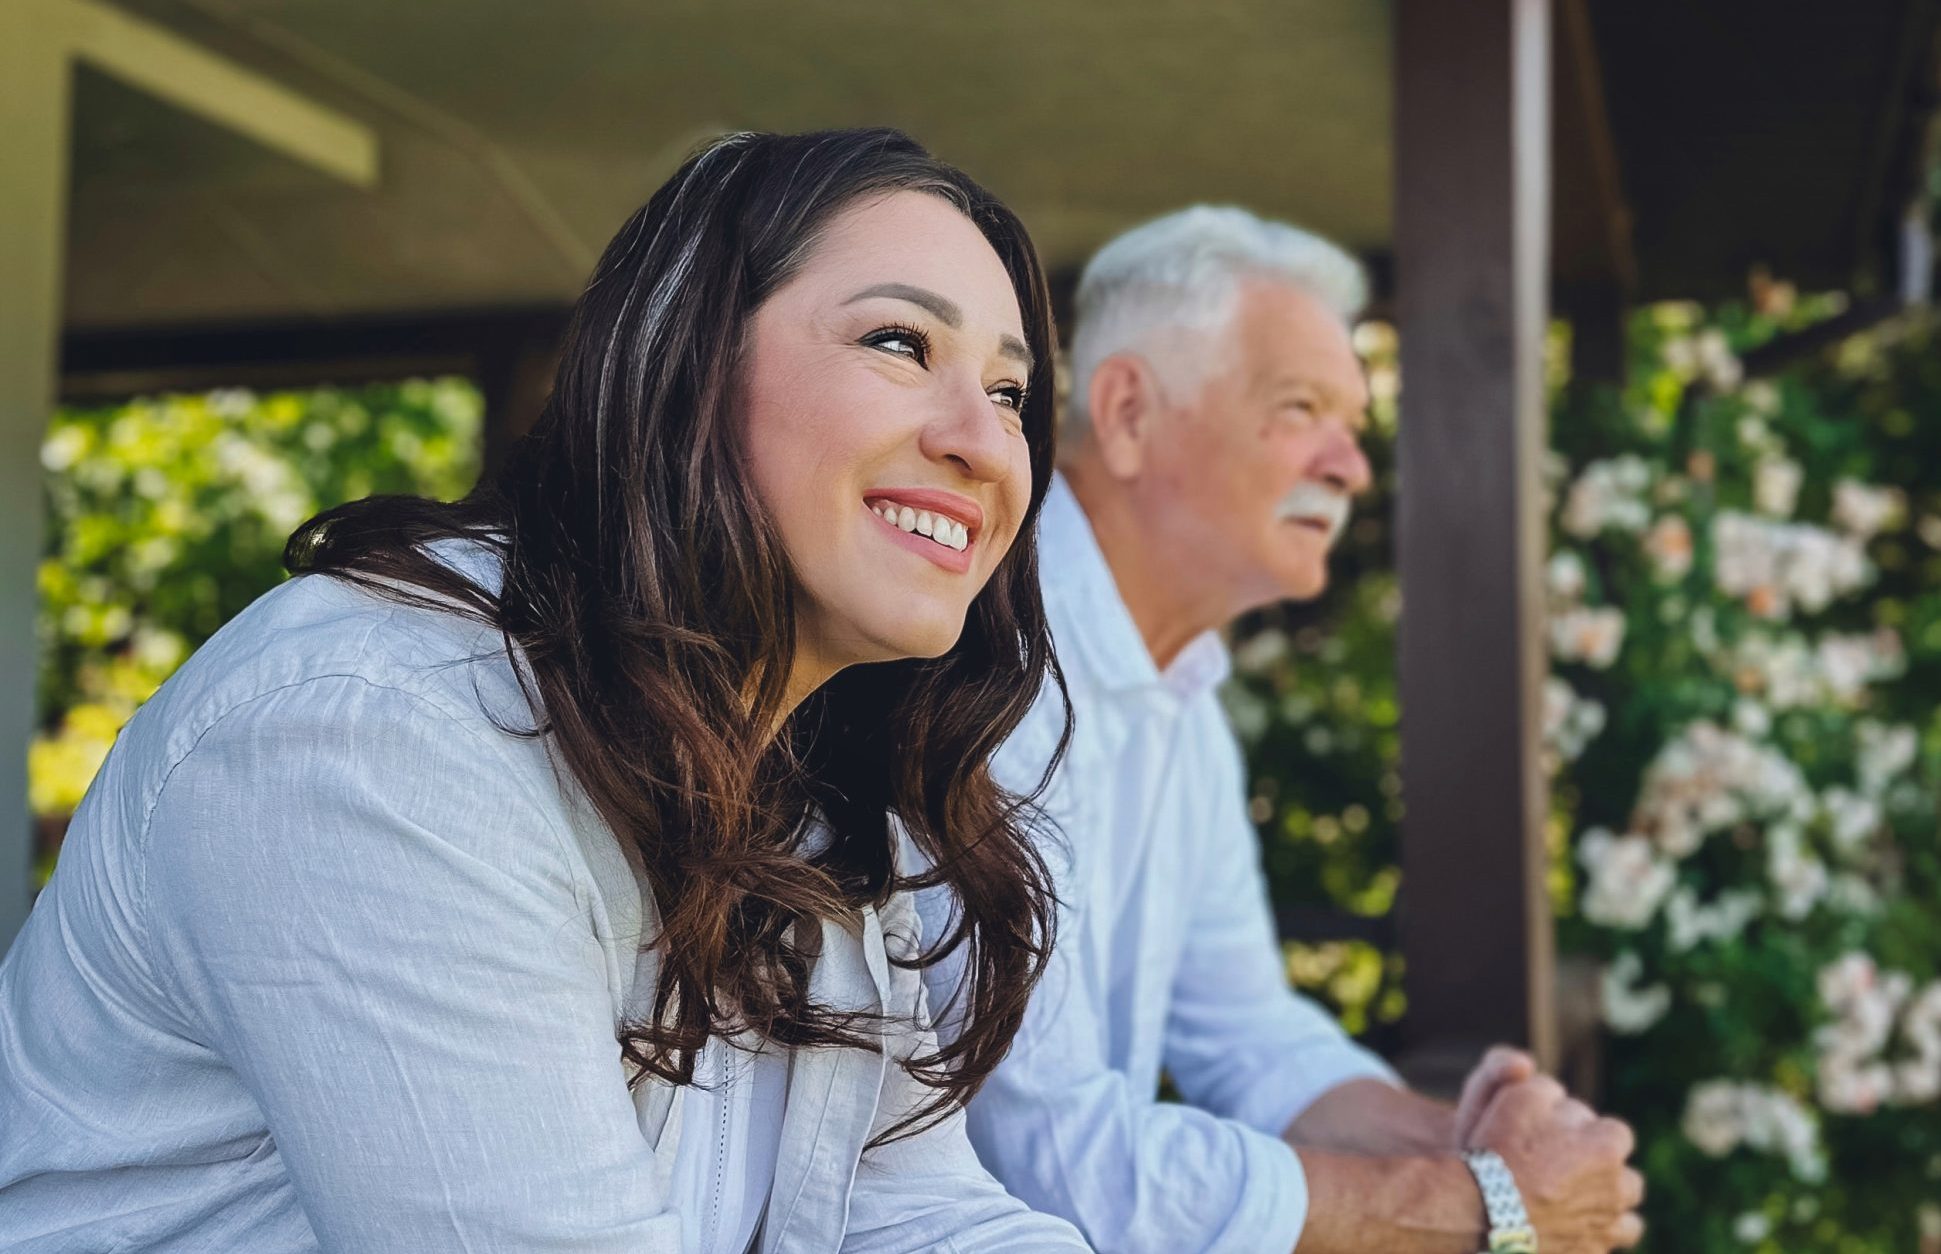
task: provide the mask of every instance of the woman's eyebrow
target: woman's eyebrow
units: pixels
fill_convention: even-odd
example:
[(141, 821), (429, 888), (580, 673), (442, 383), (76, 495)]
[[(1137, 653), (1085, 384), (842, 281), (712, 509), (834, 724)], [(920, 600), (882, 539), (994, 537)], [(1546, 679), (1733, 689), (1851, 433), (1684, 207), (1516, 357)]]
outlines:
[[(854, 294), (845, 301), (846, 305), (873, 298), (887, 298), (905, 301), (919, 306), (952, 330), (960, 330), (963, 324), (962, 309), (947, 297), (928, 289), (900, 282), (887, 282), (870, 286)], [(1032, 354), (1023, 342), (1015, 336), (1006, 333), (999, 336), (999, 353), (1020, 362), (1029, 372), (1034, 364)]]
[(884, 297), (912, 303), (924, 309), (950, 329), (960, 329), (963, 321), (962, 311), (956, 303), (931, 290), (900, 282), (887, 282), (866, 288), (851, 296), (844, 304), (852, 304), (865, 299)]

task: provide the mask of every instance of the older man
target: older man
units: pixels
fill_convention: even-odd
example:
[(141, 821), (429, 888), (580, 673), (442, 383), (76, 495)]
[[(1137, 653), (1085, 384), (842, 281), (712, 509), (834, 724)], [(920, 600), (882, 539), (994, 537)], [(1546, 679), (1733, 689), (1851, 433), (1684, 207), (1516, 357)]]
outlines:
[[(1069, 749), (1043, 797), (1062, 904), (1057, 950), (1010, 1056), (970, 1106), (971, 1134), (988, 1167), (1025, 1202), (1074, 1221), (1099, 1251), (1442, 1252), (1521, 1249), (1531, 1223), (1546, 1254), (1606, 1251), (1638, 1240), (1641, 1180), (1624, 1165), (1633, 1144), (1623, 1125), (1597, 1118), (1515, 1051), (1497, 1050), (1476, 1068), (1456, 1109), (1416, 1095), (1284, 981), (1245, 796), (1240, 753), (1215, 699), (1228, 662), (1217, 632), (1245, 610), (1323, 591), (1329, 552), (1371, 473), (1358, 443), (1368, 396), (1349, 333), (1366, 288), (1358, 263), (1327, 241), (1235, 209), (1196, 207), (1147, 224), (1106, 245), (1078, 286), (1068, 427), (1040, 532), (1044, 591), (1075, 717)], [(1022, 792), (1041, 780), (1064, 730), (1063, 703), (1048, 691), (996, 761), (1000, 779)], [(956, 972), (945, 962), (928, 974), (946, 1034)], [(921, 905), (932, 935), (946, 927), (951, 903), (933, 893)], [(1156, 1100), (1162, 1071), (1185, 1101)]]

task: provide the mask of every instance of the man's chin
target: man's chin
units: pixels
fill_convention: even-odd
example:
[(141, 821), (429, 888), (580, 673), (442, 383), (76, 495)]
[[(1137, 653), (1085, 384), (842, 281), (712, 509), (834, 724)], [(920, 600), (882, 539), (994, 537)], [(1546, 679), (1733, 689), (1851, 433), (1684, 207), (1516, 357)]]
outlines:
[(1285, 600), (1298, 602), (1311, 601), (1319, 598), (1327, 591), (1329, 584), (1328, 574), (1324, 569), (1321, 573), (1304, 572), (1297, 576), (1284, 579), (1280, 582), (1281, 597)]

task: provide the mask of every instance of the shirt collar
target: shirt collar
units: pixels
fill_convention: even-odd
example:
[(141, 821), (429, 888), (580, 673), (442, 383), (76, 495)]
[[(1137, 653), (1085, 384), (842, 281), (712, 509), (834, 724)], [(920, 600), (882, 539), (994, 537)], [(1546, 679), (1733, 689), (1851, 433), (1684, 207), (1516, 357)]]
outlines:
[(1216, 688), (1231, 671), (1227, 651), (1215, 631), (1208, 631), (1190, 641), (1162, 673), (1156, 666), (1123, 599), (1084, 510), (1062, 475), (1054, 474), (1039, 520), (1040, 579), (1062, 663), (1082, 666), (1098, 683), (1110, 690), (1156, 689), (1184, 701)]

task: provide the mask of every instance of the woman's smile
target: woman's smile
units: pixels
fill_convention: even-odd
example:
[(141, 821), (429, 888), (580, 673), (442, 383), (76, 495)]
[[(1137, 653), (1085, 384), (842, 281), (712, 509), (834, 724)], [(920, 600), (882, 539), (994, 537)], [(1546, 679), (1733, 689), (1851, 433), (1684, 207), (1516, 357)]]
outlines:
[(883, 489), (867, 494), (864, 501), (888, 540), (917, 553), (951, 573), (968, 573), (972, 563), (972, 551), (983, 524), (983, 511), (974, 501), (960, 494), (929, 489)]

